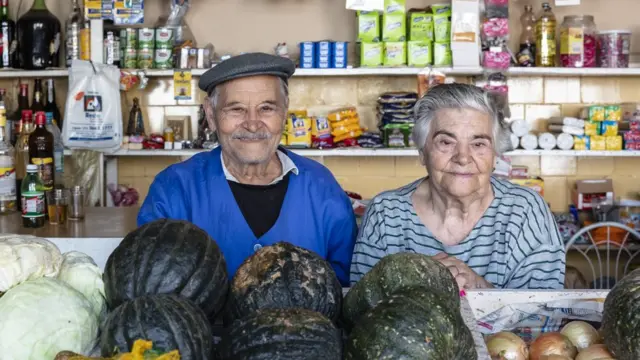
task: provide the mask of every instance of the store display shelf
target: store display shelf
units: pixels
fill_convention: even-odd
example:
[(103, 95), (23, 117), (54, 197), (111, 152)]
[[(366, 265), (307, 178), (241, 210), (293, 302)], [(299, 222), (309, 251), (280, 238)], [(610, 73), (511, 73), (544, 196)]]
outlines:
[[(368, 156), (377, 157), (398, 157), (417, 156), (418, 152), (414, 149), (376, 149), (354, 148), (341, 148), (324, 150), (316, 149), (290, 149), (295, 153), (302, 156), (317, 157), (325, 156), (332, 157), (364, 157)], [(515, 150), (504, 155), (511, 156), (563, 156), (586, 157), (640, 157), (640, 151), (606, 151), (584, 150)], [(104, 154), (107, 156), (190, 156), (207, 150), (199, 149), (169, 150), (137, 150), (121, 149), (111, 154)], [(64, 154), (70, 154), (70, 150), (66, 150)]]
[(8, 69), (0, 69), (0, 78), (29, 78), (52, 77), (68, 77), (68, 69), (58, 69), (36, 70)]
[(640, 67), (633, 67), (640, 65), (640, 64), (631, 64), (629, 68), (568, 68), (556, 67), (552, 68), (534, 67), (513, 67), (509, 69), (508, 74), (514, 76), (561, 76), (574, 77), (583, 76), (587, 77), (608, 76), (640, 76)]

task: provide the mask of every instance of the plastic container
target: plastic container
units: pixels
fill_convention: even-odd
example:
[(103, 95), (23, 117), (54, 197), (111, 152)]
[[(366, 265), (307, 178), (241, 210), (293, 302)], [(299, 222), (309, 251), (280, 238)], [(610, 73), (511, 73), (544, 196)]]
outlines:
[(607, 68), (627, 68), (629, 65), (629, 59), (631, 39), (631, 31), (627, 30), (611, 30), (607, 31), (601, 31), (597, 33), (597, 62), (598, 67)]
[(560, 63), (562, 67), (578, 68), (587, 67), (596, 67), (597, 41), (596, 35), (597, 31), (593, 16), (587, 15), (582, 16), (565, 16), (562, 24), (560, 28)]

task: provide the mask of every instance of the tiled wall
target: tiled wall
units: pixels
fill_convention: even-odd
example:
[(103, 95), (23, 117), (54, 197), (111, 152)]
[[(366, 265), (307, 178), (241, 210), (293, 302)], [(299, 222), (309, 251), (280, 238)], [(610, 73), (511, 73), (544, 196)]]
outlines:
[[(576, 115), (582, 104), (597, 103), (640, 102), (640, 78), (549, 78), (522, 77), (510, 79), (510, 97), (513, 118), (524, 118), (532, 123), (534, 129), (545, 130), (544, 119), (556, 115)], [(570, 200), (570, 190), (577, 179), (611, 177), (614, 181), (615, 190), (619, 196), (630, 196), (640, 191), (640, 159), (628, 158), (581, 158), (554, 156), (544, 157), (512, 157), (513, 163), (528, 166), (532, 174), (543, 177), (545, 181), (545, 196), (553, 210), (560, 211), (565, 209)], [(402, 90), (415, 91), (415, 77), (402, 77), (293, 78), (290, 85), (291, 109), (306, 108), (312, 114), (322, 114), (332, 109), (347, 105), (356, 105), (364, 125), (375, 129), (375, 104), (378, 94), (387, 91)], [(315, 159), (324, 163), (334, 174), (344, 188), (370, 197), (381, 191), (403, 185), (424, 175), (425, 171), (420, 165), (417, 158), (372, 157), (368, 158), (326, 157)], [(172, 99), (172, 88), (169, 80), (152, 81), (147, 92), (126, 94), (128, 104), (133, 96), (139, 96), (145, 109), (147, 129), (157, 131), (162, 129), (162, 114), (190, 114), (194, 117), (191, 129), (195, 129), (195, 119), (199, 98), (182, 106)], [(139, 158), (128, 158), (119, 159), (119, 181), (136, 187), (144, 197), (153, 178), (162, 168), (181, 160), (177, 157)], [(460, 77), (457, 81), (470, 81)], [(199, 97), (203, 95), (194, 89)]]

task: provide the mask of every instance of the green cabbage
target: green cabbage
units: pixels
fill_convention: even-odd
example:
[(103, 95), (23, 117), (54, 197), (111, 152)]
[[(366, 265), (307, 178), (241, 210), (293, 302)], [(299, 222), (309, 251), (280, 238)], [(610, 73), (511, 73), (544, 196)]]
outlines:
[(30, 280), (12, 288), (0, 298), (0, 359), (5, 360), (47, 360), (54, 359), (57, 353), (64, 350), (72, 351), (84, 355), (88, 355), (95, 345), (98, 333), (99, 321), (92, 304), (79, 292), (64, 282), (53, 278), (41, 278), (34, 280)]
[(83, 253), (75, 251), (64, 253), (61, 267), (58, 275), (58, 279), (62, 280), (81, 293), (91, 302), (97, 314), (101, 317), (106, 314), (106, 306), (104, 290), (104, 284), (102, 278), (102, 271), (95, 263), (91, 257)]
[(56, 245), (46, 239), (28, 235), (20, 235), (6, 234), (0, 236), (0, 292), (5, 292), (13, 287), (26, 281), (44, 277), (54, 277), (58, 275), (62, 260), (62, 255)]

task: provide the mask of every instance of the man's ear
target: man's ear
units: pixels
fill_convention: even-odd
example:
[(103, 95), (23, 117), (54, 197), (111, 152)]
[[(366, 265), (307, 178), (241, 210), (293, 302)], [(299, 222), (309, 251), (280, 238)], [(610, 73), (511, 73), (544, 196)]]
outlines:
[(215, 123), (214, 119), (215, 117), (215, 113), (213, 108), (209, 97), (207, 95), (204, 100), (204, 108), (206, 119), (210, 129), (213, 131), (216, 131)]

